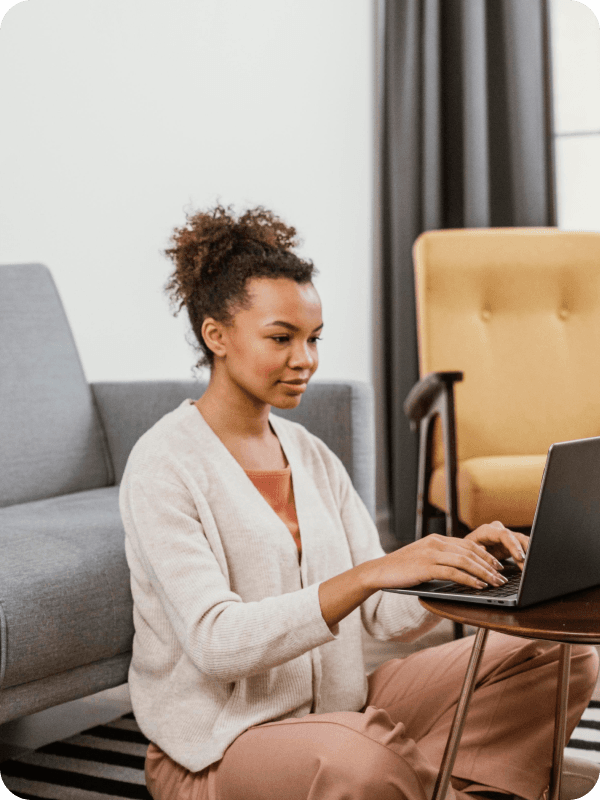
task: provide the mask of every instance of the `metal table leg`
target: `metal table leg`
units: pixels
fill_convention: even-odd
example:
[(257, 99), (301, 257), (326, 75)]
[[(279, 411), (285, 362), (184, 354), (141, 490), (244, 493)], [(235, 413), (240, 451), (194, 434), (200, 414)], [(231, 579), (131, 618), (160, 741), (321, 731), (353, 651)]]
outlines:
[(571, 643), (562, 643), (561, 648), (556, 699), (556, 714), (553, 749), (553, 760), (549, 796), (549, 800), (558, 800), (560, 791), (563, 760), (563, 753), (565, 745), (569, 686), (571, 649)]
[[(444, 800), (448, 787), (463, 729), (469, 704), (474, 687), (476, 677), (488, 636), (488, 629), (479, 628), (476, 635), (453, 722), (450, 731), (435, 787), (432, 800)], [(551, 796), (550, 800), (559, 800)]]

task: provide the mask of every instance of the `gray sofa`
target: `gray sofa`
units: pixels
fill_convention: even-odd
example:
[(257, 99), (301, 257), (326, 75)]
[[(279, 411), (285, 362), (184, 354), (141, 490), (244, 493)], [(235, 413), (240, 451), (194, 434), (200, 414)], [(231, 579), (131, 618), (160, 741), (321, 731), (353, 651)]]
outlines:
[[(199, 398), (206, 384), (184, 380), (87, 383), (58, 291), (48, 268), (40, 264), (0, 265), (0, 723), (127, 682), (133, 632), (129, 574), (124, 551), (124, 533), (118, 509), (118, 486), (130, 451), (137, 439), (159, 419), (187, 398)], [(371, 386), (356, 382), (312, 382), (296, 410), (274, 412), (298, 421), (324, 440), (340, 456), (368, 509), (374, 516), (374, 439)]]

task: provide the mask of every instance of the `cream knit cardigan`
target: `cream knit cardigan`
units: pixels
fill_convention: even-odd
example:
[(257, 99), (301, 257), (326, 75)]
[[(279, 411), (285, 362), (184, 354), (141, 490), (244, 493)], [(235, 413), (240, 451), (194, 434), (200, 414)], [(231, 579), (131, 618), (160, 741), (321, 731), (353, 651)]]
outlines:
[(120, 509), (126, 533), (126, 554), (131, 573), (135, 631), (129, 681), (133, 709), (141, 731), (175, 761), (196, 772), (219, 760), (228, 746), (249, 727), (263, 722), (339, 710), (359, 711), (366, 703), (367, 687), (360, 624), (375, 638), (409, 641), (435, 626), (440, 619), (421, 608), (416, 597), (377, 592), (330, 631), (322, 616), (318, 596), (319, 583), (362, 562), (384, 555), (375, 526), (338, 456), (302, 426), (272, 414), (268, 417), (290, 465), (302, 546), (301, 566), (291, 533), (189, 399), (159, 421), (138, 440), (129, 457), (120, 489)]

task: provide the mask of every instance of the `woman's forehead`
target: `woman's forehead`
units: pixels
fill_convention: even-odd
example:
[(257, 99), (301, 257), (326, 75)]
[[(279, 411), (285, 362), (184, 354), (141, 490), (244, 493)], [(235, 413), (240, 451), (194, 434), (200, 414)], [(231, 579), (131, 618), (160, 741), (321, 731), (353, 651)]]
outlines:
[(286, 319), (291, 315), (312, 320), (317, 319), (315, 326), (321, 323), (321, 302), (317, 291), (312, 283), (306, 283), (300, 284), (293, 280), (285, 278), (272, 279), (258, 278), (250, 281), (247, 287), (250, 303), (249, 307), (244, 310), (254, 318), (262, 317), (268, 318), (272, 321)]

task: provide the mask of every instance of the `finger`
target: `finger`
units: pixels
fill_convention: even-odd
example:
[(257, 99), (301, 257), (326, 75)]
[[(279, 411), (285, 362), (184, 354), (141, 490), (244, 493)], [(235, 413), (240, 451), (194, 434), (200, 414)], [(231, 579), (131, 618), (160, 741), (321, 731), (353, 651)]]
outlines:
[(500, 586), (506, 583), (506, 579), (495, 570), (493, 570), (480, 560), (470, 554), (459, 554), (452, 552), (446, 552), (444, 555), (444, 560), (438, 563), (438, 565), (456, 568), (475, 577), (489, 585)]
[(462, 557), (466, 557), (473, 560), (486, 570), (497, 576), (500, 573), (497, 571), (503, 569), (502, 564), (490, 553), (482, 546), (472, 542), (467, 542), (463, 540), (452, 540), (448, 546), (447, 551), (452, 552)]
[(486, 588), (488, 584), (472, 575), (459, 569), (446, 565), (435, 565), (432, 570), (432, 579), (454, 581), (460, 584), (480, 589)]
[[(477, 554), (496, 570), (503, 569), (502, 564), (486, 549), (485, 545), (478, 542), (474, 539), (470, 539), (468, 535), (465, 539), (451, 539), (449, 540), (460, 544), (460, 546), (467, 548), (472, 552)], [(494, 538), (496, 538), (496, 534), (494, 534)]]
[[(521, 543), (520, 536), (517, 532), (506, 529), (502, 533), (502, 543), (519, 567), (522, 569), (523, 567), (528, 542)], [(522, 537), (526, 539), (528, 537)]]
[(527, 539), (524, 535), (511, 531), (498, 521), (493, 521), (495, 522), (482, 525), (469, 535), (473, 540), (485, 545), (490, 546), (498, 547), (500, 551), (500, 557), (505, 558), (509, 556), (513, 556), (517, 562), (522, 562), (524, 558), (524, 548), (519, 537), (523, 537), (524, 543), (526, 544)]
[(524, 551), (526, 554), (529, 546), (530, 538), (528, 535), (515, 531), (511, 531), (518, 539)]
[(509, 531), (517, 540), (523, 552), (523, 557), (526, 552), (529, 544), (529, 536), (519, 532), (508, 529), (504, 524), (499, 521), (495, 521), (489, 524), (494, 527), (496, 527), (501, 530)]

